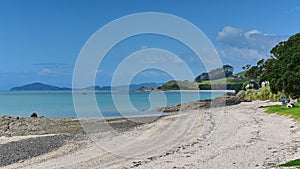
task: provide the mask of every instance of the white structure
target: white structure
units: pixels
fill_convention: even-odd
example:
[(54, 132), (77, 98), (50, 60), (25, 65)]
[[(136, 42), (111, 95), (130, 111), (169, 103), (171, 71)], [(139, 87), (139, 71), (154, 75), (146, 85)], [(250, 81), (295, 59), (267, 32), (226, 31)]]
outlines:
[(269, 81), (265, 81), (261, 83), (261, 87), (265, 87), (269, 85)]

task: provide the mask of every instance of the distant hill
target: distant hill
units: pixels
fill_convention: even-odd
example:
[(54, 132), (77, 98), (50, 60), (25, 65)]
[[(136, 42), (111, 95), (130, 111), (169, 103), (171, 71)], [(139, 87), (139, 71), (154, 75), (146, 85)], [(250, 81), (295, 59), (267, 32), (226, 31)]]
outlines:
[[(29, 84), (21, 86), (11, 88), (10, 91), (69, 91), (73, 89), (71, 88), (62, 87), (54, 86), (50, 85), (41, 83), (31, 83), (33, 84)], [(99, 91), (112, 90), (110, 89), (117, 90), (139, 90), (140, 88), (147, 87), (145, 88), (152, 87), (156, 87), (162, 84), (152, 83), (143, 83), (141, 84), (134, 84), (127, 86), (129, 85), (117, 86), (112, 88), (111, 86), (105, 86), (101, 87), (97, 86), (92, 86), (80, 89), (76, 89), (76, 90), (80, 90), (93, 91), (91, 90)]]
[(129, 85), (125, 85), (113, 87), (112, 86), (113, 90), (126, 90), (130, 89), (128, 90), (133, 91), (140, 90), (142, 88), (148, 88), (152, 87), (155, 88), (163, 84), (153, 83), (143, 83), (139, 84), (132, 84), (128, 86)]
[(157, 88), (160, 90), (213, 90), (211, 89), (218, 90), (225, 90), (223, 89), (232, 90), (241, 90), (243, 87), (244, 83), (246, 83), (250, 80), (244, 77), (245, 72), (240, 72), (238, 73), (233, 75), (225, 78), (223, 78), (212, 80), (207, 80), (200, 82), (194, 82), (184, 81), (172, 80), (166, 83), (159, 87)]
[(46, 84), (40, 83), (31, 83), (33, 84), (28, 84), (23, 86), (15, 87), (11, 88), (10, 91), (65, 91), (72, 90), (71, 88), (59, 87)]
[(184, 90), (198, 90), (198, 83), (196, 82), (182, 81), (176, 80), (172, 80), (164, 84), (160, 87), (157, 88), (160, 90), (181, 90), (179, 89)]
[(82, 90), (93, 91), (91, 90), (100, 91), (111, 90), (111, 87), (109, 86), (100, 87), (98, 86), (91, 86), (86, 88), (80, 89), (78, 90)]

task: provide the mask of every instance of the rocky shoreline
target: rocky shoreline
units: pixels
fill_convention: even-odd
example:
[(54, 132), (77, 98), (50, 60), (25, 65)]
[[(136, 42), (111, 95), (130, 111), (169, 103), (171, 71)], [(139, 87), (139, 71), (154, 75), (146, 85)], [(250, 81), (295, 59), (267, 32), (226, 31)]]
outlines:
[(233, 95), (227, 94), (226, 95), (218, 97), (214, 99), (202, 100), (180, 104), (178, 104), (173, 106), (169, 106), (163, 107), (158, 109), (158, 111), (165, 112), (176, 112), (180, 111), (193, 110), (206, 109), (210, 108), (219, 107), (230, 106), (239, 104), (245, 100), (241, 97)]
[(82, 131), (82, 129), (78, 119), (72, 118), (53, 118), (39, 117), (41, 118), (33, 117), (28, 118), (22, 117), (14, 117), (5, 115), (5, 116), (0, 117), (0, 137), (3, 136), (14, 136), (33, 135), (52, 134), (69, 133), (78, 132)]

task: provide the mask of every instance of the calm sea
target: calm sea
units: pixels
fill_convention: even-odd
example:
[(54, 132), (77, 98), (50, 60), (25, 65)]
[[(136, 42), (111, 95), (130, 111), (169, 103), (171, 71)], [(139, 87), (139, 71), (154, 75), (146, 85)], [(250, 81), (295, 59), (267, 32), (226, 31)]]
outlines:
[[(63, 92), (49, 92), (33, 91), (25, 92), (0, 92), (0, 116), (7, 115), (13, 116), (28, 117), (33, 112), (37, 112), (39, 116), (52, 117), (50, 118), (57, 117), (61, 118), (64, 117), (84, 117), (88, 118), (93, 117), (106, 117), (129, 116), (133, 116), (155, 114), (160, 114), (160, 112), (156, 112), (155, 109), (168, 105), (175, 105), (180, 103), (213, 98), (224, 94), (224, 92), (128, 92), (116, 92), (104, 91), (96, 92), (95, 94), (92, 92), (77, 92), (73, 94), (76, 99), (76, 106), (77, 114), (74, 107), (74, 103), (71, 91)], [(96, 105), (90, 100), (95, 98)], [(95, 108), (96, 106), (99, 111), (98, 112)]]

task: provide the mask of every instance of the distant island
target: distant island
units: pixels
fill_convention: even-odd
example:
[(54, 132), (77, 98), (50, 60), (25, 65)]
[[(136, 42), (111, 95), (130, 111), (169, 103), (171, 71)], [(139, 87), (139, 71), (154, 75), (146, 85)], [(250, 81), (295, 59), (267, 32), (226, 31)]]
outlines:
[[(128, 90), (128, 89), (133, 91), (142, 89), (147, 88), (156, 88), (162, 84), (152, 83), (142, 83), (140, 84), (135, 84), (118, 86), (114, 87), (108, 86), (99, 87), (101, 86), (92, 86), (80, 89), (75, 89), (78, 90), (85, 90), (87, 91), (92, 90), (99, 91), (112, 90), (110, 89), (117, 90)], [(9, 91), (71, 91), (72, 89), (73, 88), (64, 87), (60, 87), (47, 84), (39, 83), (30, 83), (32, 84), (28, 84), (21, 86), (11, 88)]]
[(33, 84), (22, 85), (24, 86), (14, 87), (9, 90), (12, 91), (68, 91), (72, 90), (71, 88), (61, 87), (54, 86), (46, 84), (40, 83), (31, 83)]

